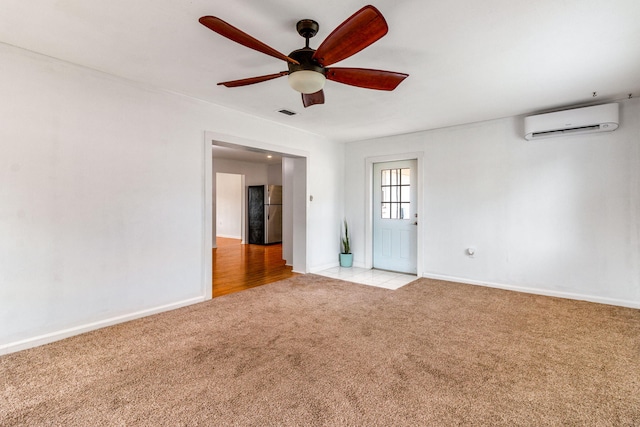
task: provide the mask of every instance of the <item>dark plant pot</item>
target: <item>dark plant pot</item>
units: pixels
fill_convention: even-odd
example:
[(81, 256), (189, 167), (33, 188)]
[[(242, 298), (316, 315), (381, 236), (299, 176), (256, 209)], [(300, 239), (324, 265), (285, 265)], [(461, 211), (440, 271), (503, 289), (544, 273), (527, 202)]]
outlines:
[(353, 254), (349, 253), (348, 254), (342, 253), (340, 255), (340, 266), (343, 267), (352, 267), (353, 261)]

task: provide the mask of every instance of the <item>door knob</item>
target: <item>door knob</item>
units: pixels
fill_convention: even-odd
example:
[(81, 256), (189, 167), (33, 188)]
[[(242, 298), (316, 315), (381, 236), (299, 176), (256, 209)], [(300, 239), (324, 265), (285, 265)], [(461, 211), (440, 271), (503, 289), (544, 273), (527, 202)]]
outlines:
[(412, 224), (417, 226), (418, 224), (418, 222), (416, 221)]

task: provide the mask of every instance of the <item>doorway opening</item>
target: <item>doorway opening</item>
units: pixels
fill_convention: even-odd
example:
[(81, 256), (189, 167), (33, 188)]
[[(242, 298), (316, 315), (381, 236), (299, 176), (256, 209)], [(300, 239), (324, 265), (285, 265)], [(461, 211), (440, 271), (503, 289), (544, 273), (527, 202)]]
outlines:
[[(216, 213), (216, 237), (221, 237), (231, 239), (237, 239), (244, 243), (245, 206), (244, 201), (244, 188), (245, 176), (241, 174), (230, 173), (214, 172), (216, 176), (215, 204), (217, 208)], [(217, 241), (213, 243), (217, 246)]]
[[(227, 293), (227, 289), (214, 290), (213, 286), (216, 281), (229, 283), (235, 281), (217, 268), (223, 264), (231, 265), (234, 256), (237, 260), (233, 271), (245, 282), (235, 287), (239, 289), (252, 287), (264, 280), (271, 282), (291, 277), (294, 273), (307, 273), (306, 248), (306, 198), (307, 152), (281, 147), (276, 148), (266, 144), (211, 132), (205, 132), (205, 202), (204, 211), (205, 233), (203, 241), (203, 256), (208, 257), (204, 261), (203, 284), (205, 295), (212, 297)], [(249, 245), (247, 239), (247, 187), (254, 185), (263, 185), (276, 184), (282, 186), (282, 243), (270, 245)], [(228, 206), (219, 206), (225, 198), (218, 199), (218, 176), (222, 177), (222, 182), (227, 182), (228, 175), (242, 176), (241, 202), (235, 202), (235, 212), (240, 204), (241, 237), (237, 239), (237, 224), (228, 224), (237, 222), (226, 217)], [(236, 231), (227, 236), (226, 225), (234, 225)], [(224, 188), (222, 194), (235, 193), (230, 188)], [(267, 260), (266, 264), (255, 260)], [(231, 178), (232, 183), (238, 179)]]

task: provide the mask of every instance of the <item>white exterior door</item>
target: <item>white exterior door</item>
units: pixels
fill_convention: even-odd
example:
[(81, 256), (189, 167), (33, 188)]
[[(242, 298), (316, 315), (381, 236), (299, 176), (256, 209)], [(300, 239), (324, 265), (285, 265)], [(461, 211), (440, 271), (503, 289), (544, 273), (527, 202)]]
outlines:
[(404, 160), (395, 162), (373, 163), (373, 268), (413, 274), (417, 273), (417, 160)]

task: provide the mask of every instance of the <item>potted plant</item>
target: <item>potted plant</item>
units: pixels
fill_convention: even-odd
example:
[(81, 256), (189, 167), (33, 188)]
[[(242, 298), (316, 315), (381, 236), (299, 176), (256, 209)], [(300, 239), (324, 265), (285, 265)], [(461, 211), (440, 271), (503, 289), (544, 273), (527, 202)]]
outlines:
[(344, 235), (341, 239), (340, 267), (351, 267), (353, 262), (353, 255), (350, 249), (350, 240), (348, 230), (348, 224), (345, 218), (344, 223)]

